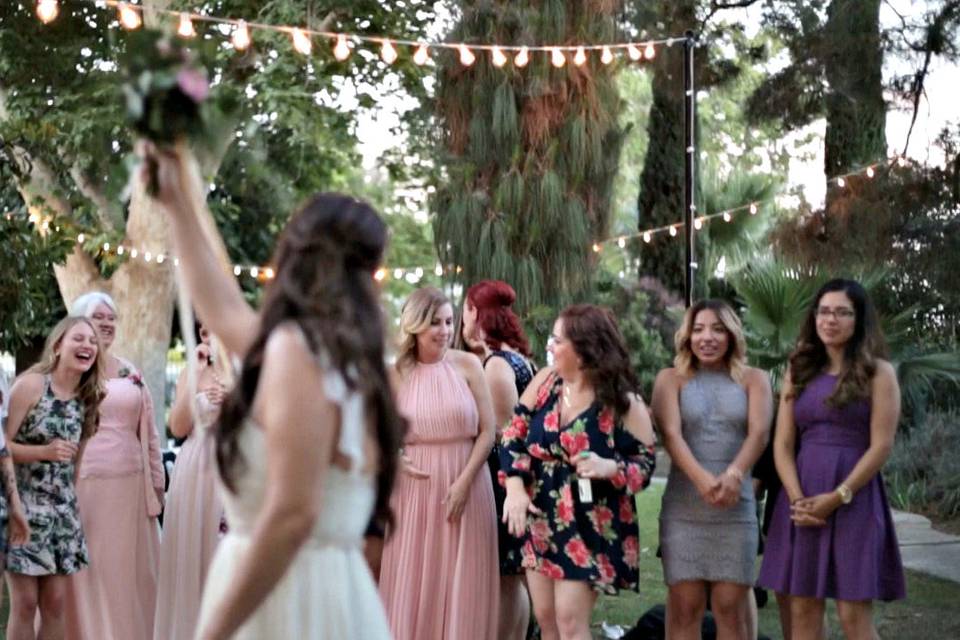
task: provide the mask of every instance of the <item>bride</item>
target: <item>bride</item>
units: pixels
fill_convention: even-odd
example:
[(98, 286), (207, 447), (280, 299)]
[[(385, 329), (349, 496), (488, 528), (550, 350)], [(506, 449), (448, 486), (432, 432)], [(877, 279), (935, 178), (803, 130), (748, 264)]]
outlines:
[(373, 276), (383, 256), (388, 232), (381, 218), (366, 204), (344, 195), (323, 194), (313, 197), (290, 220), (277, 242), (274, 258), (275, 278), (268, 285), (259, 314), (248, 306), (235, 279), (225, 273), (201, 218), (208, 220), (192, 159), (185, 151), (163, 152), (149, 146), (144, 153), (157, 169), (158, 200), (170, 220), (182, 276), (202, 321), (230, 352), (244, 361), (234, 390), (225, 398), (215, 431), (217, 463), (229, 528), (211, 563), (196, 636), (199, 640), (285, 638), (325, 640), (344, 638), (379, 640), (390, 637), (382, 605), (362, 552), (362, 537), (372, 514), (390, 520), (388, 501), (394, 478), (403, 424), (392, 398), (384, 363), (382, 323)]

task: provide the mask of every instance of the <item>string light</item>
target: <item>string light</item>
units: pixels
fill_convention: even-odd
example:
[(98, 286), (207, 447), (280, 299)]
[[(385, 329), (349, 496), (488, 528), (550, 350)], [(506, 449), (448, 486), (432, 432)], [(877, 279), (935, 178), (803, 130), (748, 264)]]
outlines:
[(142, 22), (139, 12), (126, 3), (120, 3), (118, 6), (119, 19), (122, 25), (129, 30), (134, 30), (140, 27)]
[(403, 270), (398, 268), (399, 269), (395, 269), (393, 273), (394, 279), (398, 279), (398, 280), (402, 278), (404, 273)]
[(139, 253), (137, 249), (135, 248), (134, 248), (130, 250), (130, 254), (131, 258), (137, 258)]
[(563, 67), (566, 63), (566, 59), (562, 52), (558, 47), (554, 47), (551, 54), (551, 62), (555, 68), (559, 68)]
[(144, 257), (145, 262), (151, 262), (152, 258), (152, 253), (148, 251), (144, 253), (143, 257)]
[(351, 51), (346, 36), (343, 34), (339, 34), (336, 39), (336, 43), (333, 52), (335, 59), (339, 61), (345, 61), (350, 55)]
[(838, 178), (837, 179), (837, 186), (841, 188), (844, 188), (846, 184), (844, 177), (840, 177)]
[(703, 223), (702, 218), (698, 218), (694, 220), (694, 225), (695, 229), (699, 230), (702, 229)]
[(239, 51), (244, 51), (250, 46), (251, 40), (248, 28), (245, 21), (241, 20), (237, 25), (232, 35), (232, 43), (235, 49)]
[(643, 239), (645, 243), (650, 243), (652, 239), (652, 235), (651, 232), (647, 231), (643, 233)]
[(758, 207), (756, 203), (751, 203), (749, 206), (749, 211), (750, 215), (756, 215), (758, 212)]
[(391, 40), (384, 40), (381, 47), (381, 58), (388, 64), (395, 62), (398, 57), (398, 53), (390, 41)]
[(442, 264), (438, 263), (437, 264), (434, 271), (435, 275), (439, 277), (443, 275), (443, 269)]
[(671, 237), (675, 237), (677, 234), (677, 228), (674, 224), (669, 227), (669, 233)]
[(641, 60), (642, 54), (639, 48), (637, 48), (635, 44), (631, 43), (627, 47), (628, 56), (632, 61), (636, 61)]
[(873, 167), (871, 166), (866, 169), (866, 175), (867, 177), (872, 179), (875, 175), (875, 171)]
[(475, 61), (475, 56), (462, 42), (459, 46), (460, 60), (461, 64), (465, 66), (471, 66)]
[(239, 266), (234, 266), (233, 271), (234, 275), (236, 276), (240, 276), (242, 272), (242, 268), (238, 265)]
[(59, 11), (59, 6), (57, 0), (39, 0), (37, 4), (36, 11), (37, 16), (44, 24), (48, 24), (57, 18)]
[(418, 65), (423, 65), (427, 63), (429, 59), (428, 48), (426, 44), (421, 43), (418, 47), (413, 57), (414, 62)]
[(375, 271), (374, 275), (374, 279), (379, 282), (381, 282), (385, 279), (386, 275), (386, 271), (384, 268), (380, 268)]
[(249, 272), (251, 277), (256, 278), (258, 277), (259, 273), (259, 269), (256, 267), (251, 267)]
[(732, 215), (728, 212), (724, 212), (722, 216), (724, 221), (729, 223), (732, 219)]
[(599, 244), (598, 243), (594, 243), (592, 247), (593, 251), (596, 252), (600, 252), (601, 248)]
[(583, 65), (586, 61), (586, 54), (583, 47), (581, 46), (577, 48), (574, 58), (574, 64), (579, 67)]
[(644, 55), (647, 60), (651, 60), (655, 57), (656, 53), (655, 47), (654, 47), (653, 43), (648, 43), (644, 50)]
[(898, 166), (898, 167), (902, 168), (906, 166), (907, 162), (905, 158), (906, 157), (901, 156), (899, 157), (898, 157), (896, 162)]
[(77, 235), (77, 242), (81, 244), (83, 244), (85, 240), (85, 234), (81, 233)]
[(491, 56), (492, 62), (497, 68), (502, 67), (507, 63), (507, 58), (500, 47), (494, 46), (491, 51)]
[(601, 62), (606, 65), (610, 64), (613, 60), (613, 54), (608, 46), (604, 46), (602, 50), (601, 57)]
[(520, 50), (516, 56), (514, 62), (515, 66), (519, 68), (523, 68), (527, 65), (529, 61), (529, 57), (528, 48), (524, 46)]
[(305, 55), (310, 55), (312, 51), (312, 42), (309, 36), (300, 28), (292, 28), (291, 33), (294, 48), (301, 53)]
[(188, 14), (186, 13), (181, 13), (177, 32), (180, 37), (187, 38), (191, 38), (196, 36), (196, 32), (193, 24)]
[(621, 248), (625, 248), (626, 243), (626, 239), (622, 237), (618, 239), (618, 246)]

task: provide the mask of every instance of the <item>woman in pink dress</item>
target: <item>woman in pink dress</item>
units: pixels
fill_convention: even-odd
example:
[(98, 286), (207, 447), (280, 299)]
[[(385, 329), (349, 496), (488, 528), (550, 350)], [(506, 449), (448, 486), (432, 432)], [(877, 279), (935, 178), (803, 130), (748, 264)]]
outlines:
[(152, 638), (156, 603), (159, 554), (159, 531), (157, 518), (162, 508), (164, 478), (151, 396), (138, 371), (128, 362), (108, 352), (115, 338), (117, 310), (113, 301), (106, 293), (92, 292), (77, 298), (71, 314), (88, 317), (97, 330), (106, 370), (106, 396), (100, 406), (100, 424), (97, 433), (87, 443), (79, 470), (77, 494), (80, 515), (90, 557), (89, 567), (71, 577), (67, 589), (66, 608), (67, 638), (71, 640), (138, 639)]
[(485, 464), (496, 434), (492, 406), (479, 359), (472, 354), (448, 349), (453, 331), (453, 309), (447, 298), (438, 289), (426, 288), (414, 292), (404, 305), (401, 315), (402, 342), (396, 365), (399, 409), (411, 423), (404, 445), (403, 470), (394, 489), (391, 502), (397, 524), (389, 531), (382, 562), (380, 587), (395, 640), (495, 640), (498, 620), (499, 574), (496, 519), (492, 484)]
[[(185, 368), (177, 384), (177, 393), (170, 415), (170, 431), (176, 438), (186, 438), (180, 449), (172, 475), (165, 513), (161, 545), (157, 608), (153, 637), (157, 640), (191, 640), (196, 632), (202, 593), (207, 571), (220, 538), (220, 526), (223, 510), (217, 491), (213, 439), (208, 436), (207, 429), (215, 420), (224, 396), (221, 372), (217, 368), (208, 331), (202, 326), (199, 332), (200, 343), (194, 352), (198, 363), (196, 393), (192, 393)], [(194, 413), (190, 402), (195, 403), (198, 423), (194, 425)]]

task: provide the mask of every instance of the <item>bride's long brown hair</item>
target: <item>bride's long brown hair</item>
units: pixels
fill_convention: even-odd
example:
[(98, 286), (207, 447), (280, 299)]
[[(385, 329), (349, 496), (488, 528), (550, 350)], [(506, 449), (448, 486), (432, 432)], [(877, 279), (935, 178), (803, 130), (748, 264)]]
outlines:
[(384, 361), (384, 330), (374, 273), (383, 258), (388, 236), (387, 227), (374, 210), (364, 202), (339, 194), (320, 194), (313, 197), (290, 220), (279, 238), (274, 257), (275, 277), (265, 292), (259, 330), (245, 359), (235, 388), (224, 400), (215, 430), (216, 456), (220, 473), (228, 488), (235, 491), (237, 478), (244, 464), (238, 440), (242, 424), (250, 411), (263, 362), (266, 343), (272, 331), (281, 324), (292, 321), (301, 328), (311, 350), (318, 355), (325, 354), (331, 366), (341, 373), (349, 389), (358, 391), (364, 398), (369, 415), (373, 415), (380, 454), (375, 515), (381, 521), (390, 523), (389, 499), (397, 470), (398, 456), (405, 425), (394, 403)]

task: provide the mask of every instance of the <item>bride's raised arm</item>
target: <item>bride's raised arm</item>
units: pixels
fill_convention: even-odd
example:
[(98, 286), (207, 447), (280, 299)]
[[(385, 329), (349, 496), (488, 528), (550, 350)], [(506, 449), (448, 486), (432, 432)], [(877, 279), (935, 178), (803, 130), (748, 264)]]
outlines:
[(244, 357), (256, 333), (259, 320), (255, 311), (248, 305), (236, 280), (225, 268), (217, 253), (217, 244), (223, 245), (206, 203), (198, 167), (192, 153), (181, 143), (173, 150), (161, 150), (147, 142), (144, 146), (145, 167), (156, 162), (157, 190), (155, 198), (167, 213), (170, 220), (175, 254), (179, 260), (179, 267), (193, 304), (202, 322), (215, 334), (230, 353)]

